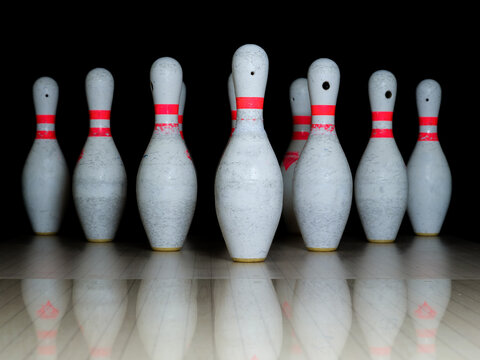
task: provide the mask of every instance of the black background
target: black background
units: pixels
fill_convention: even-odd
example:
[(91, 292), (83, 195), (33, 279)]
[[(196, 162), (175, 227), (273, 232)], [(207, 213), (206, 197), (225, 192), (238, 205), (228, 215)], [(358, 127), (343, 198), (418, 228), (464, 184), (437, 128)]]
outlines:
[[(30, 12), (28, 17), (21, 11), (10, 13), (13, 26), (3, 25), (2, 140), (2, 230), (4, 239), (16, 239), (32, 232), (23, 204), (20, 179), (23, 165), (35, 137), (35, 117), (32, 94), (33, 83), (41, 76), (51, 76), (60, 85), (56, 122), (57, 139), (72, 172), (88, 133), (88, 111), (85, 93), (85, 77), (94, 67), (104, 67), (112, 73), (115, 83), (111, 120), (112, 135), (126, 167), (128, 179), (128, 199), (116, 241), (128, 241), (141, 246), (149, 246), (139, 217), (135, 195), (136, 172), (152, 133), (154, 121), (153, 104), (149, 83), (150, 66), (158, 57), (169, 56), (181, 62), (187, 93), (184, 120), (184, 137), (197, 170), (198, 196), (196, 211), (190, 231), (196, 240), (205, 244), (223, 242), (215, 214), (213, 187), (216, 168), (230, 133), (230, 110), (227, 87), (233, 53), (242, 44), (253, 43), (264, 48), (269, 57), (270, 68), (264, 103), (264, 127), (280, 162), (290, 140), (292, 123), (289, 101), (289, 86), (297, 77), (306, 77), (309, 65), (318, 58), (326, 57), (335, 61), (340, 68), (341, 80), (336, 110), (336, 130), (354, 175), (372, 128), (367, 88), (369, 76), (376, 70), (389, 70), (396, 76), (398, 85), (393, 124), (394, 136), (406, 163), (415, 145), (418, 129), (415, 89), (420, 80), (434, 78), (442, 87), (442, 103), (439, 116), (439, 139), (451, 168), (453, 179), (452, 199), (442, 233), (476, 240), (478, 159), (477, 140), (478, 104), (478, 31), (468, 17), (469, 9), (445, 11), (444, 16), (409, 8), (406, 15), (394, 17), (400, 9), (393, 6), (383, 12), (346, 8), (314, 10), (300, 5), (291, 13), (288, 7), (281, 18), (277, 9), (262, 13), (255, 8), (241, 12), (212, 8), (197, 12), (184, 5), (174, 11), (158, 7), (143, 12), (117, 8), (47, 9)], [(83, 235), (71, 200), (59, 234), (80, 239)], [(354, 202), (345, 234), (360, 238), (364, 236)], [(399, 234), (414, 234), (406, 215)], [(283, 234), (285, 225), (281, 222), (277, 233)]]

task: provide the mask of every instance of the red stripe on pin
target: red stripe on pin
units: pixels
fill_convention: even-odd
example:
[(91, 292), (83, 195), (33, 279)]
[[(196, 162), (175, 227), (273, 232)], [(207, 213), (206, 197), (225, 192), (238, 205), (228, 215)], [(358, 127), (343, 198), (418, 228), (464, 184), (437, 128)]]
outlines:
[(110, 120), (110, 116), (111, 112), (110, 110), (89, 110), (89, 115), (91, 120)]
[(419, 117), (419, 122), (420, 126), (427, 126), (431, 125), (436, 126), (438, 122), (438, 117)]
[(335, 124), (312, 124), (312, 129), (322, 129), (328, 132), (333, 132), (335, 128)]
[(237, 111), (235, 110), (231, 110), (231, 118), (232, 120), (236, 120), (237, 116)]
[(331, 116), (335, 115), (335, 110), (336, 106), (334, 105), (312, 105), (311, 108), (311, 112), (312, 116), (317, 116), (326, 115)]
[(178, 123), (157, 123), (159, 124), (155, 124), (155, 129), (158, 130), (163, 131), (171, 129), (178, 128)]
[(179, 124), (183, 124), (183, 115), (178, 115), (178, 122)]
[(264, 102), (264, 98), (262, 97), (237, 97), (236, 100), (236, 104), (237, 110), (240, 109), (263, 109)]
[(373, 130), (372, 128), (371, 138), (393, 138), (393, 133), (392, 129), (378, 129), (374, 128)]
[(309, 132), (301, 131), (294, 131), (292, 137), (293, 140), (307, 140), (309, 135)]
[(392, 121), (393, 117), (393, 112), (385, 111), (374, 111), (376, 112), (372, 112), (372, 121)]
[(293, 124), (296, 125), (310, 125), (311, 123), (311, 116), (302, 116), (296, 115), (298, 116), (293, 116)]
[(179, 105), (177, 104), (155, 104), (154, 106), (156, 116), (157, 115), (178, 115)]
[(438, 134), (436, 133), (432, 133), (420, 132), (419, 134), (418, 141), (438, 141)]
[(56, 139), (56, 136), (55, 131), (37, 131), (36, 134), (36, 139)]
[(92, 137), (111, 137), (111, 132), (110, 128), (106, 127), (108, 128), (90, 128), (89, 135), (87, 136)]
[(55, 123), (55, 115), (36, 115), (36, 122), (39, 123), (47, 123), (51, 124)]

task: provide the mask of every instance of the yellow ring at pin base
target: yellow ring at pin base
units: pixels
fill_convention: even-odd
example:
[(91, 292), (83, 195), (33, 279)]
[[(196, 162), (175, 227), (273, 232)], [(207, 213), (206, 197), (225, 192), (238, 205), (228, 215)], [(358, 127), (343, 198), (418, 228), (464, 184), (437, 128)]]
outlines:
[(231, 259), (235, 262), (245, 263), (249, 263), (264, 262), (265, 260), (265, 258), (233, 258)]
[(393, 239), (387, 240), (376, 240), (368, 239), (369, 242), (374, 243), (392, 243), (396, 240), (395, 239), (391, 240)]
[(182, 247), (169, 248), (153, 247), (152, 248), (153, 250), (161, 252), (175, 252), (181, 250)]
[(418, 236), (428, 237), (437, 236), (440, 234), (438, 233), (414, 233)]
[(56, 232), (35, 232), (35, 235), (40, 236), (50, 236), (55, 235), (58, 233)]
[(336, 250), (338, 248), (317, 248), (307, 247), (308, 250), (314, 252), (331, 252)]

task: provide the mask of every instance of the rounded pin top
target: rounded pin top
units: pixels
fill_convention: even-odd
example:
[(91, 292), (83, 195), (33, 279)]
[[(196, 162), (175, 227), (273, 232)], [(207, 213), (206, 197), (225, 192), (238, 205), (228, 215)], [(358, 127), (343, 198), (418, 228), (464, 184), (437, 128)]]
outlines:
[(368, 84), (368, 88), (370, 103), (372, 112), (393, 112), (397, 89), (397, 82), (395, 76), (391, 72), (384, 70), (378, 70), (371, 75)]
[(235, 86), (236, 97), (264, 97), (267, 82), (269, 62), (267, 54), (260, 46), (253, 44), (247, 44), (238, 48), (233, 55), (232, 66), (233, 79)]
[(231, 111), (236, 110), (236, 101), (235, 90), (234, 86), (233, 77), (232, 73), (231, 73), (228, 78), (228, 92), (230, 107)]
[(49, 77), (40, 77), (34, 82), (33, 89), (33, 97), (35, 110), (36, 114), (41, 115), (52, 115), (56, 113), (56, 109), (58, 101), (59, 91), (58, 85), (56, 81)]
[(300, 116), (309, 116), (311, 112), (310, 105), (310, 100), (308, 86), (308, 82), (307, 78), (298, 78), (291, 83), (289, 90), (291, 110), (293, 116), (299, 115)]
[(310, 65), (308, 72), (308, 81), (311, 104), (314, 105), (335, 105), (336, 103), (339, 89), (340, 79), (340, 72), (336, 63), (330, 59), (324, 58), (319, 58)]
[(181, 65), (178, 61), (170, 57), (163, 57), (156, 60), (151, 66), (150, 75), (151, 88), (154, 102), (154, 104), (179, 104), (181, 91), (183, 74)]
[(439, 112), (441, 100), (441, 88), (440, 84), (436, 81), (431, 79), (425, 79), (418, 84), (416, 90), (416, 97), (418, 113), (419, 117), (437, 117)]
[(107, 70), (103, 68), (94, 68), (87, 74), (85, 83), (86, 87), (86, 93), (88, 106), (90, 110), (110, 110), (112, 105), (114, 86), (114, 80), (112, 74)]

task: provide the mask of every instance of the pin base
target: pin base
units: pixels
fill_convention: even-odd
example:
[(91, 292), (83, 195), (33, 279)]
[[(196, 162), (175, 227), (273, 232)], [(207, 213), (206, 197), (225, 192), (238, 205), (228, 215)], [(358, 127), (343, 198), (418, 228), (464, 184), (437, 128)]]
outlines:
[(432, 237), (437, 236), (440, 234), (438, 233), (414, 233), (418, 236), (427, 237)]
[(231, 259), (235, 262), (244, 263), (249, 263), (264, 262), (265, 260), (265, 258), (233, 258)]
[(40, 236), (52, 236), (57, 234), (57, 232), (35, 232), (35, 235)]
[(336, 250), (338, 248), (318, 248), (306, 247), (309, 251), (316, 252), (331, 252)]
[(159, 247), (153, 247), (151, 248), (155, 251), (164, 252), (173, 252), (180, 251), (182, 247), (167, 248)]
[(374, 243), (382, 244), (387, 243), (392, 243), (396, 240), (395, 239), (391, 240), (393, 239), (387, 240), (382, 240), (374, 239), (376, 240), (371, 239), (367, 239), (369, 242)]
[(87, 238), (88, 242), (99, 243), (105, 243), (113, 241), (113, 239), (88, 239)]

